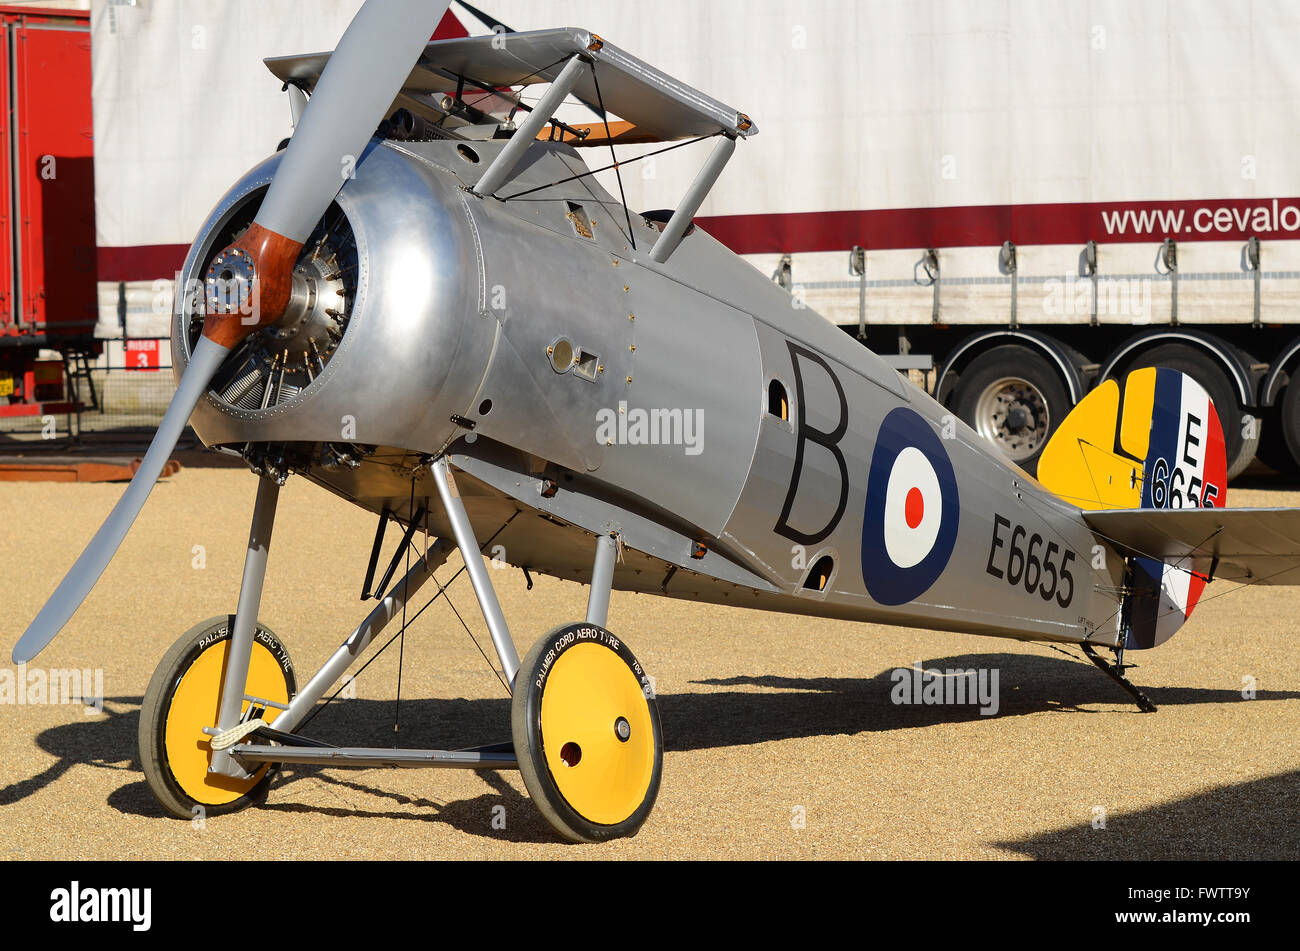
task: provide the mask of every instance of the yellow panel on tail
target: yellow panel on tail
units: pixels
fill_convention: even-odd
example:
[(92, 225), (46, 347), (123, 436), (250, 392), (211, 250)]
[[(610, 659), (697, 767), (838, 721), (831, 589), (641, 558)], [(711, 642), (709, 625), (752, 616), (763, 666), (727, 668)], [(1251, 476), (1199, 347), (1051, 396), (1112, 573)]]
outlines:
[(1154, 405), (1157, 370), (1154, 366), (1134, 370), (1126, 379), (1123, 394), (1123, 415), (1120, 432), (1120, 447), (1129, 455), (1138, 460), (1145, 460), (1150, 444), (1150, 434)]
[[(1141, 504), (1143, 461), (1147, 452), (1155, 390), (1155, 369), (1131, 373), (1122, 395), (1117, 381), (1107, 380), (1086, 396), (1064, 420), (1043, 451), (1037, 470), (1039, 481), (1058, 496), (1084, 509), (1138, 508)], [(1121, 395), (1123, 399), (1123, 420), (1120, 419)]]

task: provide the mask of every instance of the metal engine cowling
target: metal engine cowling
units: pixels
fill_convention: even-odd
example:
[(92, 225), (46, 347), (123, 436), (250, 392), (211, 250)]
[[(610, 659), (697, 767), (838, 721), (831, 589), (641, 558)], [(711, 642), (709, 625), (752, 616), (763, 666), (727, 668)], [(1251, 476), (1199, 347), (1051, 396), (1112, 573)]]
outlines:
[[(295, 268), (291, 304), (281, 320), (252, 334), (230, 353), (190, 421), (206, 446), (270, 443), (350, 442), (432, 452), (441, 448), (456, 430), (449, 417), (464, 410), (485, 374), (496, 325), (476, 314), (479, 262), (454, 180), (382, 144), (369, 149), (306, 244)], [(208, 295), (230, 295), (238, 280), (237, 263), (214, 259), (252, 220), (280, 161), (278, 154), (247, 173), (218, 204), (202, 227), (180, 274), (172, 323), (173, 364), (179, 380), (199, 335)]]

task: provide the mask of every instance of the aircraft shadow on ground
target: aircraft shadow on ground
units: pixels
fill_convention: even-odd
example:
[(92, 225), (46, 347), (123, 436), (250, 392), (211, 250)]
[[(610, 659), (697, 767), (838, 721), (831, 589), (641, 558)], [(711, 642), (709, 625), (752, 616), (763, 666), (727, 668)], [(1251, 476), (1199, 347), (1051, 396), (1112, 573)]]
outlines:
[(1104, 829), (1084, 823), (1025, 839), (996, 843), (999, 847), (1037, 859), (1108, 860), (1294, 860), (1300, 853), (1300, 770), (1227, 786), (1132, 813), (1112, 813), (1106, 816)]
[[(1133, 717), (1144, 717), (1120, 688), (1089, 664), (1054, 656), (1014, 654), (968, 654), (924, 660), (925, 670), (998, 670), (999, 702), (997, 715), (982, 716), (977, 702), (964, 705), (893, 704), (890, 696), (896, 682), (891, 669), (870, 678), (797, 678), (762, 675), (691, 681), (699, 687), (726, 688), (658, 696), (666, 752), (723, 748), (786, 739), (923, 728), (941, 724), (984, 721), (993, 730), (999, 718), (1051, 711), (1091, 714), (1091, 705), (1127, 706)], [(264, 809), (329, 815), (387, 817), (443, 822), (467, 832), (506, 841), (556, 841), (555, 836), (526, 799), (497, 772), (478, 773), (492, 791), (468, 800), (441, 803), (386, 790), (358, 780), (364, 774), (335, 768), (305, 766), (282, 770)], [(341, 699), (321, 709), (303, 733), (338, 745), (452, 749), (509, 739), (510, 700), (502, 699), (404, 699), (401, 704), (401, 729), (394, 743), (395, 700)], [(140, 776), (137, 741), (140, 696), (105, 698), (105, 715), (48, 728), (36, 737), (37, 746), (56, 759), (45, 771), (0, 787), (0, 809), (34, 795), (80, 763)], [(1300, 691), (1259, 690), (1255, 700), (1244, 701), (1236, 689), (1143, 686), (1157, 706), (1216, 703), (1271, 702), (1300, 698)], [(158, 817), (165, 815), (144, 781), (132, 781), (110, 794), (109, 804), (125, 814)], [(291, 786), (308, 777), (321, 781), (336, 803), (293, 803)], [(1050, 857), (1069, 830), (1005, 847)], [(364, 793), (392, 803), (391, 810), (358, 804), (352, 793)], [(504, 804), (508, 818), (506, 830), (491, 828), (492, 809)], [(1127, 848), (1098, 840), (1097, 849)]]

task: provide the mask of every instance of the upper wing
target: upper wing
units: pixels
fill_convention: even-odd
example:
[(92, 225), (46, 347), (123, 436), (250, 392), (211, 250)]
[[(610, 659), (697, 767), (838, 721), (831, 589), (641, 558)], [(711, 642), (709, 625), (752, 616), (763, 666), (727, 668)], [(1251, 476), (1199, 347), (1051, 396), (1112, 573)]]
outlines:
[(1300, 508), (1266, 508), (1208, 509), (1134, 509), (1083, 511), (1082, 516), (1095, 531), (1130, 554), (1181, 563), (1192, 569), (1208, 571), (1212, 577), (1254, 584), (1300, 585)]
[[(431, 41), (403, 85), (399, 101), (407, 105), (436, 104), (443, 93), (454, 93), (462, 88), (462, 77), (496, 89), (553, 82), (570, 56), (579, 53), (594, 64), (574, 86), (574, 94), (587, 103), (601, 102), (611, 112), (636, 126), (644, 141), (671, 141), (721, 132), (747, 137), (757, 133), (757, 125), (746, 115), (664, 73), (586, 30), (566, 28)], [(264, 62), (278, 79), (312, 90), (331, 54), (271, 57)]]

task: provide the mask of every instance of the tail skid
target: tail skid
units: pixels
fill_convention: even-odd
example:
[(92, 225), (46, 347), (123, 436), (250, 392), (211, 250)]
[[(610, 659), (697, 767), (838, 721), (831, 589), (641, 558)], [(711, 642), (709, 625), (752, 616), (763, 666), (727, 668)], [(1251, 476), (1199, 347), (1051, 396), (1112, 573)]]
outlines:
[(1113, 664), (1098, 655), (1091, 644), (1083, 643), (1081, 649), (1091, 662), (1122, 687), (1134, 698), (1140, 710), (1145, 713), (1157, 712), (1157, 707), (1141, 690), (1127, 678), (1125, 671), (1132, 666), (1123, 664), (1123, 647), (1116, 648), (1116, 660)]

